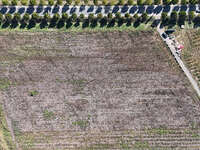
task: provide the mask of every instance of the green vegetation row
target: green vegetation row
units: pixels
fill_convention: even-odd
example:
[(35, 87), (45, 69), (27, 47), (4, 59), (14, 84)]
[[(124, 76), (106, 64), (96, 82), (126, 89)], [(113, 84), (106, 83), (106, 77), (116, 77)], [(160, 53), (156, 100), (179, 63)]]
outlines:
[[(60, 15), (57, 13), (52, 16), (46, 13), (44, 16), (40, 16), (36, 13), (31, 14), (25, 13), (23, 17), (18, 13), (14, 13), (16, 14), (12, 15), (8, 13), (4, 15), (0, 13), (0, 24), (2, 28), (17, 28), (15, 27), (25, 28), (29, 29), (35, 27), (38, 23), (40, 26), (40, 28), (64, 28), (62, 27), (70, 28), (72, 25), (76, 27), (80, 26), (85, 27), (95, 27), (99, 25), (102, 27), (113, 27), (116, 25), (120, 26), (124, 24), (128, 26), (132, 25), (137, 26), (141, 23), (147, 23), (154, 20), (154, 17), (149, 17), (147, 13), (143, 13), (140, 17), (136, 13), (133, 17), (128, 13), (125, 14), (125, 16), (122, 16), (120, 12), (117, 12), (114, 16), (111, 12), (110, 14), (109, 12), (107, 16), (105, 16), (104, 17), (102, 13), (98, 13), (96, 17), (93, 13), (89, 14), (89, 16), (85, 16), (84, 14), (80, 14), (78, 17), (76, 13), (74, 13), (70, 16), (66, 13), (62, 13), (64, 14)], [(170, 16), (165, 12), (164, 11), (161, 15), (161, 21), (163, 25), (184, 25), (187, 20), (190, 23), (194, 23), (194, 25), (199, 25), (200, 23), (200, 15), (195, 15), (194, 11), (189, 12), (188, 16), (185, 11), (181, 11), (177, 13), (178, 12), (174, 11), (170, 14)]]
[(3, 112), (2, 106), (0, 104), (0, 150), (15, 150), (16, 148), (13, 142), (11, 134), (7, 126), (6, 120)]
[(45, 16), (40, 16), (36, 13), (31, 14), (30, 16), (27, 12), (23, 17), (18, 13), (14, 13), (16, 14), (12, 15), (8, 13), (4, 15), (0, 13), (0, 23), (2, 28), (15, 28), (17, 27), (31, 29), (29, 28), (34, 28), (38, 23), (40, 26), (40, 28), (64, 28), (62, 27), (70, 28), (73, 24), (73, 26), (77, 27), (82, 25), (82, 27), (95, 27), (99, 25), (102, 27), (112, 27), (116, 25), (120, 26), (124, 24), (128, 26), (134, 25), (136, 26), (140, 24), (141, 23), (146, 23), (153, 20), (153, 17), (149, 17), (146, 12), (139, 16), (136, 13), (133, 17), (128, 13), (123, 16), (119, 12), (115, 14), (115, 16), (111, 13), (110, 12), (107, 16), (103, 16), (102, 13), (97, 14), (97, 16), (93, 15), (95, 14), (90, 14), (87, 17), (82, 14), (81, 13), (78, 17), (76, 13), (73, 13), (70, 17), (67, 13), (63, 13), (61, 16), (57, 13), (52, 16), (52, 17), (48, 14), (43, 15)]
[(2, 0), (1, 2), (3, 6), (12, 5), (12, 6), (19, 5), (28, 5), (32, 6), (39, 5), (43, 6), (44, 5), (51, 5), (49, 6), (58, 5), (157, 5), (164, 4), (162, 5), (180, 4), (184, 5), (187, 4), (199, 4), (200, 2), (199, 0), (161, 0), (82, 0), (84, 1), (78, 0), (47, 0), (49, 1), (43, 0), (38, 0), (40, 1), (34, 0), (10, 0), (12, 1), (6, 0)]
[(187, 15), (185, 11), (181, 11), (178, 13), (175, 11), (173, 11), (170, 15), (169, 17), (168, 14), (169, 13), (163, 12), (161, 15), (161, 20), (163, 25), (170, 25), (172, 26), (177, 24), (180, 25), (184, 25), (187, 20), (190, 23), (188, 24), (194, 23), (194, 25), (199, 26), (200, 24), (200, 15), (195, 15), (194, 11), (190, 11), (188, 15)]

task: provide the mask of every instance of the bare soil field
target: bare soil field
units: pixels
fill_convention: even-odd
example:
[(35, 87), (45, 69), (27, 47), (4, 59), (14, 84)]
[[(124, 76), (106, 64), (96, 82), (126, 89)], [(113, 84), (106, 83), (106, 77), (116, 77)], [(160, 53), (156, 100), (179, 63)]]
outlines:
[(200, 111), (196, 96), (185, 76), (180, 71), (167, 49), (163, 47), (158, 35), (152, 31), (136, 32), (138, 31), (122, 32), (114, 31), (116, 32), (80, 33), (44, 32), (0, 32), (0, 79), (1, 99), (4, 110), (8, 119), (8, 125), (14, 135), (18, 149), (23, 150), (43, 150), (85, 149), (121, 149), (144, 148), (148, 149), (153, 148), (200, 148), (200, 142), (199, 126), (200, 120)]

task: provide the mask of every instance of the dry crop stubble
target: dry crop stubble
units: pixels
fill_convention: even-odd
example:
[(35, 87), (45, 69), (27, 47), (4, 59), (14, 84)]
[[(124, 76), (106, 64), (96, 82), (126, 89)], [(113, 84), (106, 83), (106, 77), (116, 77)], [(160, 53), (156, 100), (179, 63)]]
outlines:
[[(37, 32), (33, 34), (28, 32), (14, 33), (9, 34), (3, 33), (4, 41), (9, 41), (10, 44), (1, 48), (0, 53), (13, 59), (24, 58), (20, 61), (5, 67), (8, 72), (2, 71), (4, 76), (17, 83), (15, 86), (10, 86), (4, 93), (4, 104), (8, 112), (9, 118), (15, 123), (15, 127), (20, 131), (20, 135), (15, 136), (21, 146), (28, 149), (47, 148), (51, 149), (56, 148), (60, 149), (79, 148), (83, 148), (92, 146), (107, 147), (125, 147), (128, 145), (134, 145), (134, 139), (127, 137), (129, 142), (125, 143), (121, 136), (132, 136), (132, 134), (126, 133), (121, 133), (136, 129), (136, 140), (138, 135), (138, 129), (167, 127), (166, 128), (177, 128), (182, 127), (189, 128), (192, 121), (199, 122), (199, 114), (198, 105), (193, 102), (192, 97), (193, 93), (186, 79), (177, 68), (173, 67), (169, 64), (169, 56), (167, 49), (163, 48), (157, 36), (153, 31), (139, 32), (116, 32), (82, 33), (78, 34), (50, 32), (43, 33)], [(152, 145), (153, 139), (148, 140), (144, 138), (147, 142), (137, 142), (135, 147), (147, 147), (149, 142)], [(162, 133), (170, 134), (165, 128), (158, 131)], [(18, 54), (18, 51), (26, 50), (30, 54), (24, 53)], [(10, 49), (9, 54), (5, 49)]]

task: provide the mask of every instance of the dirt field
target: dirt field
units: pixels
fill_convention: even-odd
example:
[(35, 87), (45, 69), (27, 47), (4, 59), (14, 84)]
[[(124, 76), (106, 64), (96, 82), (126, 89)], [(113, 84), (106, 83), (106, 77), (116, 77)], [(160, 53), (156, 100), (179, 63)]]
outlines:
[[(186, 78), (181, 73), (167, 50), (163, 46), (156, 33), (152, 31), (138, 32), (119, 32), (86, 33), (36, 32), (37, 33), (23, 32), (0, 32), (0, 89), (1, 89), (3, 105), (17, 142), (19, 148), (31, 150), (46, 149), (69, 149), (73, 148), (78, 149), (124, 149), (131, 146), (138, 147), (181, 147), (179, 138), (186, 136), (185, 143), (181, 146), (200, 146), (199, 130), (189, 130), (199, 128), (200, 118), (199, 103), (194, 103), (195, 95)], [(164, 134), (168, 137), (177, 137), (179, 144), (174, 140), (169, 139), (172, 144), (160, 142), (160, 136)], [(198, 138), (195, 144), (191, 145), (187, 139), (192, 138), (194, 133)], [(153, 141), (154, 136), (148, 133), (157, 135)]]

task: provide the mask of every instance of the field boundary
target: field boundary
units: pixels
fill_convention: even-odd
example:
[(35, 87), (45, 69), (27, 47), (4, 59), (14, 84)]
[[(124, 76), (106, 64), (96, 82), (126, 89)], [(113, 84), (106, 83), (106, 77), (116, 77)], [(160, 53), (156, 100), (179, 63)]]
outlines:
[(171, 41), (168, 39), (164, 39), (162, 38), (162, 34), (164, 31), (164, 29), (160, 29), (160, 25), (158, 25), (157, 30), (158, 31), (160, 36), (163, 41), (165, 41), (171, 52), (178, 64), (185, 74), (189, 80), (192, 85), (198, 96), (199, 99), (200, 97), (200, 90), (198, 84), (194, 79), (192, 75), (188, 69), (184, 64), (180, 57), (176, 54), (176, 52), (175, 47), (171, 45)]

